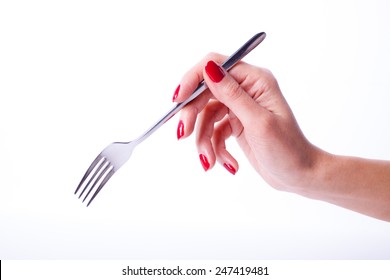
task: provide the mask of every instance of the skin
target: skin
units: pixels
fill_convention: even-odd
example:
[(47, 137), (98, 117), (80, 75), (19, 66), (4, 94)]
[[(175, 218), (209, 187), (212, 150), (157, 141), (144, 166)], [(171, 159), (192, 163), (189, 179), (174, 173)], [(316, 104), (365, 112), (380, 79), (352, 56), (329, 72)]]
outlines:
[(226, 149), (225, 141), (231, 137), (235, 137), (242, 150), (255, 170), (266, 180), (268, 184), (278, 190), (292, 192), (310, 198), (325, 201), (379, 219), (390, 221), (390, 161), (383, 161), (344, 156), (334, 155), (320, 149), (309, 142), (303, 134), (272, 73), (268, 70), (241, 62), (228, 72), (222, 70), (224, 75), (221, 81), (216, 82), (211, 79), (205, 69), (207, 62), (212, 61), (219, 65), (227, 58), (223, 55), (211, 53), (184, 75), (180, 83), (180, 89), (174, 101), (181, 102), (190, 96), (201, 80), (205, 80), (209, 89), (195, 100), (182, 109), (180, 117), (184, 127), (181, 139), (186, 138), (194, 132), (196, 122), (196, 143), (199, 154), (205, 155), (212, 169), (217, 162), (223, 165), (229, 164), (237, 172), (239, 168), (238, 162)]

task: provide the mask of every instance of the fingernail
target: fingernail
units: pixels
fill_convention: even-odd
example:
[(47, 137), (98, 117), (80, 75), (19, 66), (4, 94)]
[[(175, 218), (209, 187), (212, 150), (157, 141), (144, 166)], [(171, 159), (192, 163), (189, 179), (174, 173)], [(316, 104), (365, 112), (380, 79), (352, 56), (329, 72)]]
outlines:
[(180, 89), (180, 85), (178, 85), (176, 89), (172, 98), (172, 102), (175, 102), (176, 98), (177, 99)]
[(236, 169), (230, 164), (226, 163), (225, 162), (223, 166), (227, 169), (225, 170), (228, 170), (231, 174), (235, 175), (236, 173)]
[(222, 68), (219, 66), (213, 61), (209, 61), (206, 66), (205, 69), (206, 72), (209, 77), (213, 82), (217, 83), (221, 81), (224, 78), (225, 74)]
[(202, 165), (205, 171), (207, 171), (209, 169), (210, 165), (208, 160), (206, 156), (202, 154), (199, 154), (199, 157)]
[(184, 134), (184, 124), (181, 119), (178, 124), (177, 131), (177, 139), (179, 140)]

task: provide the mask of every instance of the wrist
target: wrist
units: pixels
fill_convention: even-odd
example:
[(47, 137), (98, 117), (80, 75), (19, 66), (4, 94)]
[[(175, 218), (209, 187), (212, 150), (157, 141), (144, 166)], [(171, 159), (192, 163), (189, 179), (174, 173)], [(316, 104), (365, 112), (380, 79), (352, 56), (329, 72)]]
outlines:
[(326, 191), (324, 187), (325, 183), (331, 178), (330, 172), (332, 164), (336, 161), (337, 156), (324, 151), (317, 147), (312, 146), (309, 159), (308, 164), (303, 170), (300, 185), (296, 189), (296, 193), (300, 195), (314, 199), (321, 199)]

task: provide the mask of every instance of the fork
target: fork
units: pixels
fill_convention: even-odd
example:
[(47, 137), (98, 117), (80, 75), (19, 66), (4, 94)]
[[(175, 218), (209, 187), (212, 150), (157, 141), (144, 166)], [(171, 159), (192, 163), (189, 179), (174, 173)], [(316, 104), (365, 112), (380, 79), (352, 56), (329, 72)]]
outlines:
[[(76, 189), (74, 194), (77, 194), (80, 190), (79, 199), (83, 197), (82, 202), (83, 202), (93, 193), (87, 204), (87, 208), (109, 180), (128, 160), (130, 157), (135, 147), (142, 142), (152, 134), (186, 105), (197, 97), (208, 88), (206, 84), (203, 80), (188, 99), (176, 105), (150, 128), (135, 140), (128, 142), (114, 142), (107, 146), (94, 160), (85, 173)], [(238, 62), (263, 41), (266, 36), (265, 32), (262, 32), (255, 35), (242, 46), (223, 63), (222, 66), (227, 72), (229, 70)]]

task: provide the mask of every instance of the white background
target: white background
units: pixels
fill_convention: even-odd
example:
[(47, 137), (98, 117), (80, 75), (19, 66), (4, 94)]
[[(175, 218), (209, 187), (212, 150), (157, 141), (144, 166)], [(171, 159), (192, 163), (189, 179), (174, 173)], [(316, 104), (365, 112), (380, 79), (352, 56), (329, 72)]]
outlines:
[(228, 143), (231, 151), (239, 161), (240, 169), (234, 177), (219, 165), (205, 174), (200, 164), (193, 137), (183, 141), (176, 141), (177, 115), (136, 149), (131, 159), (112, 179), (90, 207), (86, 208), (73, 194), (78, 182), (93, 159), (106, 145), (114, 141), (126, 141), (136, 137), (172, 107), (171, 97), (183, 74), (210, 51), (230, 54), (257, 32), (267, 31), (267, 39), (244, 61), (271, 69), (276, 77), (306, 136), (315, 144), (329, 152), (373, 158), (390, 159), (390, 97), (390, 31), (390, 3), (383, 1), (198, 1), (0, 1), (0, 259), (388, 259), (390, 255), (390, 224), (321, 202), (273, 190), (252, 169), (233, 140)]

